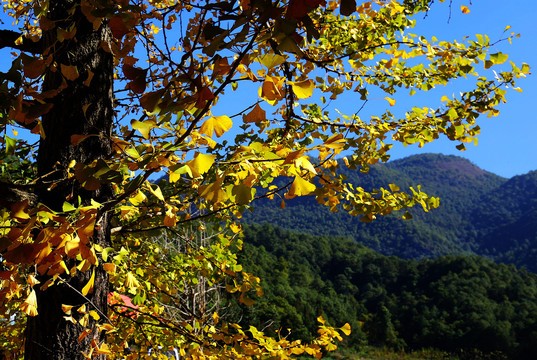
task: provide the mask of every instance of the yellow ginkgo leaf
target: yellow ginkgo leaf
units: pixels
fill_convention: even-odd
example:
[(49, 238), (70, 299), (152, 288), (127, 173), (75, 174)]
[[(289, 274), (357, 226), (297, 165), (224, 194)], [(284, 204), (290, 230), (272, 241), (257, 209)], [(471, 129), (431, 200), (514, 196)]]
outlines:
[(193, 177), (195, 178), (200, 176), (207, 172), (211, 167), (215, 161), (216, 155), (208, 155), (200, 153), (193, 159), (187, 162), (186, 163), (190, 169)]
[(255, 60), (259, 62), (263, 65), (270, 69), (284, 63), (286, 59), (282, 55), (272, 54), (264, 54), (266, 55), (261, 55), (255, 59)]
[(111, 275), (115, 275), (116, 271), (116, 265), (113, 263), (104, 263), (103, 265), (103, 269), (109, 274)]
[(160, 200), (163, 201), (165, 201), (163, 194), (159, 186), (157, 185), (148, 184), (148, 190), (156, 197)]
[(28, 200), (24, 200), (24, 201), (17, 202), (12, 205), (11, 210), (11, 216), (18, 219), (25, 220), (30, 218), (29, 214), (28, 213), (27, 214), (29, 201)]
[(396, 102), (394, 99), (387, 97), (383, 98), (388, 101), (390, 105), (390, 106), (394, 106)]
[(304, 179), (299, 176), (296, 176), (286, 197), (286, 198), (290, 199), (295, 197), (296, 196), (302, 196), (311, 194), (316, 188), (316, 186), (308, 181)]
[(71, 311), (74, 306), (75, 305), (68, 305), (62, 304), (61, 307), (63, 312), (67, 315), (71, 315)]
[(470, 13), (470, 9), (467, 6), (461, 5), (461, 11), (465, 14), (466, 14)]
[(223, 116), (211, 117), (202, 124), (199, 131), (202, 134), (212, 137), (214, 132), (218, 138), (220, 137), (227, 131), (232, 128), (232, 120), (228, 116), (224, 115)]
[(215, 182), (207, 185), (200, 186), (198, 189), (200, 196), (214, 203), (222, 202), (227, 201), (228, 197), (226, 193), (222, 188), (222, 179), (220, 179)]
[(133, 193), (129, 199), (130, 202), (135, 206), (137, 206), (147, 199), (147, 197), (141, 191), (137, 191)]
[(35, 290), (32, 289), (27, 299), (21, 305), (21, 309), (29, 316), (35, 316), (38, 314), (37, 307), (37, 301), (36, 294)]
[(129, 288), (130, 289), (134, 289), (140, 286), (140, 284), (139, 282), (134, 276), (131, 272), (128, 272), (125, 278), (124, 285), (124, 286)]
[(81, 291), (84, 296), (85, 296), (89, 293), (93, 292), (95, 276), (95, 269), (93, 269), (93, 271), (89, 281), (88, 282), (83, 288)]
[(89, 315), (95, 320), (99, 320), (100, 319), (100, 315), (94, 310), (90, 310), (92, 311), (89, 311)]
[(285, 78), (281, 77), (273, 77), (267, 76), (260, 89), (259, 90), (259, 96), (270, 104), (273, 105), (280, 100), (284, 98), (284, 94), (283, 87)]
[(131, 125), (134, 129), (139, 131), (145, 139), (149, 139), (149, 134), (152, 129), (156, 127), (156, 121), (152, 119), (150, 119), (143, 122), (141, 122), (137, 120), (133, 120), (131, 121)]
[(106, 343), (102, 343), (101, 345), (97, 347), (96, 354), (110, 354), (112, 353), (110, 349)]
[(297, 98), (302, 99), (308, 98), (312, 96), (314, 87), (315, 87), (314, 83), (312, 79), (309, 79), (304, 81), (298, 82), (294, 82), (290, 83), (292, 84), (293, 91), (297, 97)]
[(349, 336), (351, 332), (351, 327), (349, 323), (347, 323), (342, 327), (339, 329), (347, 336)]
[(35, 275), (33, 274), (31, 274), (28, 276), (27, 283), (32, 287), (40, 283), (40, 281), (36, 279)]

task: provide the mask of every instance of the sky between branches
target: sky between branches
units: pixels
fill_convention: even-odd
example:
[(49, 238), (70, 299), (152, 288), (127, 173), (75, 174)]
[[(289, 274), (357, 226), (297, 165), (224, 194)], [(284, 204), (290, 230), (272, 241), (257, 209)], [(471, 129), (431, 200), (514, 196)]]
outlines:
[[(537, 82), (534, 74), (517, 82), (524, 92), (509, 91), (507, 95), (508, 102), (499, 107), (500, 115), (492, 118), (480, 117), (479, 124), (482, 129), (478, 147), (468, 143), (464, 152), (459, 151), (454, 147), (458, 144), (441, 138), (419, 149), (417, 145), (405, 147), (397, 144), (393, 150), (391, 159), (396, 159), (415, 154), (430, 152), (456, 155), (464, 157), (483, 169), (505, 177), (511, 177), (537, 169), (537, 116), (534, 109), (537, 102)], [(475, 40), (475, 34), (487, 34), (493, 42), (503, 37), (506, 26), (512, 26), (506, 33), (519, 33), (520, 37), (513, 40), (512, 45), (505, 41), (497, 45), (491, 52), (501, 52), (509, 54), (509, 61), (513, 61), (518, 65), (524, 62), (529, 64), (534, 72), (537, 65), (537, 27), (534, 22), (537, 17), (537, 0), (519, 0), (512, 2), (501, 0), (473, 0), (470, 5), (468, 0), (454, 0), (450, 10), (448, 1), (441, 4), (435, 3), (426, 18), (419, 14), (417, 27), (408, 31), (428, 37), (435, 36), (440, 40), (455, 40), (462, 41), (465, 36)], [(413, 107), (434, 106), (443, 94), (450, 96), (460, 90), (448, 87), (429, 92), (419, 96), (407, 96), (395, 97), (401, 110)], [(355, 113), (361, 106), (356, 93), (351, 93), (329, 107), (347, 114)], [(375, 99), (371, 99), (362, 110), (360, 116), (379, 113), (379, 109), (389, 106), (381, 95)], [(232, 103), (240, 100), (240, 94), (230, 94), (229, 100), (223, 98), (217, 108), (233, 109)], [(11, 64), (9, 51), (3, 50), (0, 54), (0, 71), (6, 71)], [(5, 23), (4, 28), (9, 28), (11, 20), (1, 13), (0, 17)], [(463, 14), (460, 8), (461, 4), (469, 7), (471, 13)], [(478, 71), (483, 70), (479, 64)]]

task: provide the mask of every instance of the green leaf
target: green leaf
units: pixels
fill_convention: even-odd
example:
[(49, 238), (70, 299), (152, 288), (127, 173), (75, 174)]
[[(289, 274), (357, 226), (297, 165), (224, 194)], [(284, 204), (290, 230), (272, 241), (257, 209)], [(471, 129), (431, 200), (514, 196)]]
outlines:
[(150, 119), (143, 122), (141, 122), (137, 120), (133, 120), (131, 121), (131, 125), (134, 129), (139, 131), (145, 139), (149, 139), (149, 135), (151, 130), (156, 127), (156, 121), (152, 119)]
[(235, 197), (235, 202), (238, 204), (243, 205), (247, 204), (251, 202), (256, 192), (256, 189), (248, 186), (244, 184), (241, 184), (234, 186), (232, 190), (232, 193)]
[(68, 212), (75, 211), (76, 209), (73, 205), (67, 202), (64, 202), (62, 207), (62, 211), (64, 212)]
[(508, 57), (508, 55), (500, 52), (493, 54), (490, 55), (490, 60), (495, 64), (502, 64), (507, 61)]
[(256, 58), (255, 60), (259, 62), (270, 70), (271, 69), (282, 64), (286, 61), (285, 57), (282, 56), (277, 54), (265, 54), (267, 55), (262, 55)]
[(5, 150), (6, 154), (13, 154), (15, 151), (17, 140), (6, 135), (5, 136), (5, 140), (6, 148)]
[(109, 253), (114, 251), (114, 249), (110, 247), (104, 248), (101, 254), (103, 261), (108, 261), (108, 255)]

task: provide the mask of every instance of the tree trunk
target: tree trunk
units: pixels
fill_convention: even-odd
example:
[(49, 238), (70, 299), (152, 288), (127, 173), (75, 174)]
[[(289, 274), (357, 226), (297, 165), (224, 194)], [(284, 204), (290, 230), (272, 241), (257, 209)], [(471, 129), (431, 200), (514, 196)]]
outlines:
[[(57, 181), (64, 178), (70, 161), (88, 164), (96, 159), (109, 157), (111, 150), (111, 134), (113, 122), (113, 102), (112, 97), (113, 75), (113, 56), (102, 48), (102, 43), (110, 43), (110, 31), (105, 23), (95, 30), (93, 24), (88, 21), (82, 11), (80, 0), (50, 0), (47, 18), (55, 23), (55, 28), (43, 32), (44, 59), (52, 55), (53, 61), (46, 71), (43, 86), (43, 92), (61, 89), (59, 93), (47, 100), (54, 106), (41, 120), (45, 136), (41, 139), (37, 162), (39, 175), (46, 176), (47, 181)], [(66, 274), (62, 276), (65, 283), (58, 282), (46, 291), (37, 290), (38, 316), (28, 318), (25, 345), (25, 360), (45, 359), (85, 359), (81, 352), (89, 353), (92, 339), (100, 343), (99, 335), (95, 330), (81, 342), (77, 341), (82, 329), (81, 325), (65, 321), (61, 305), (86, 305), (88, 311), (96, 309), (103, 315), (107, 312), (108, 278), (101, 261), (95, 272), (94, 291), (84, 298), (80, 291), (90, 278), (92, 270), (76, 274), (73, 278)], [(75, 204), (88, 204), (92, 198), (101, 203), (111, 199), (113, 190), (107, 185), (102, 185), (97, 191), (86, 191), (75, 179), (61, 181), (51, 190), (45, 189), (38, 193), (39, 200), (53, 210), (61, 210), (63, 202), (68, 199)], [(104, 247), (110, 246), (110, 214), (104, 214), (97, 222), (92, 241)], [(76, 146), (71, 146), (71, 137), (75, 134), (96, 134)], [(71, 30), (73, 25), (77, 32), (72, 39), (58, 39), (58, 29)], [(78, 77), (69, 72), (69, 66), (76, 66)], [(43, 275), (40, 280), (43, 284), (47, 278)], [(68, 267), (75, 265), (72, 259)]]

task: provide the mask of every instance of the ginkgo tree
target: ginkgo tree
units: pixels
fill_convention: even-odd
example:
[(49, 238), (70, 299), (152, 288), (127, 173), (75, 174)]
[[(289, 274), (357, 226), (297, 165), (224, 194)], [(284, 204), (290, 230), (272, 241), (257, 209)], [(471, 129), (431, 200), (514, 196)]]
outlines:
[[(443, 136), (456, 142), (461, 150), (479, 134), (478, 117), (498, 115), (497, 105), (505, 101), (506, 88), (516, 88), (515, 81), (529, 72), (528, 65), (509, 63), (506, 54), (489, 51), (496, 42), (510, 40), (514, 33), (493, 41), (484, 35), (448, 42), (412, 34), (419, 13), (427, 12), (433, 0), (402, 0), (338, 1), (306, 0), (175, 1), (169, 0), (11, 0), (3, 2), (3, 13), (13, 19), (0, 25), (0, 48), (11, 48), (11, 64), (0, 75), (0, 121), (2, 137), (0, 272), (0, 311), (4, 357), (29, 359), (142, 358), (157, 350), (177, 349), (182, 356), (196, 358), (287, 358), (302, 354), (317, 357), (337, 347), (334, 341), (350, 331), (350, 327), (330, 328), (320, 316), (319, 337), (310, 344), (288, 340), (284, 334), (272, 339), (253, 327), (245, 329), (220, 319), (218, 312), (180, 312), (184, 292), (199, 283), (200, 276), (210, 286), (221, 283), (243, 303), (251, 304), (250, 291), (262, 292), (257, 276), (243, 272), (232, 251), (240, 247), (240, 216), (260, 198), (292, 199), (297, 196), (313, 195), (320, 204), (356, 215), (364, 221), (418, 204), (426, 211), (439, 203), (415, 187), (404, 193), (396, 185), (372, 190), (346, 183), (336, 170), (342, 165), (366, 172), (371, 164), (388, 160), (393, 142), (422, 145)], [(413, 107), (397, 116), (389, 110), (402, 97), (444, 86), (460, 77), (474, 86), (454, 97), (442, 96), (437, 107)], [(379, 98), (378, 114), (368, 118), (335, 112), (327, 105), (347, 92), (354, 94), (357, 103)], [(183, 226), (207, 227), (200, 220), (209, 220), (226, 231), (216, 231), (208, 246), (190, 246)], [(185, 246), (172, 253), (157, 239), (162, 236), (182, 237)], [(282, 187), (271, 184), (276, 177), (289, 179)], [(241, 99), (226, 103), (236, 90)], [(462, 13), (471, 10), (462, 4)]]

